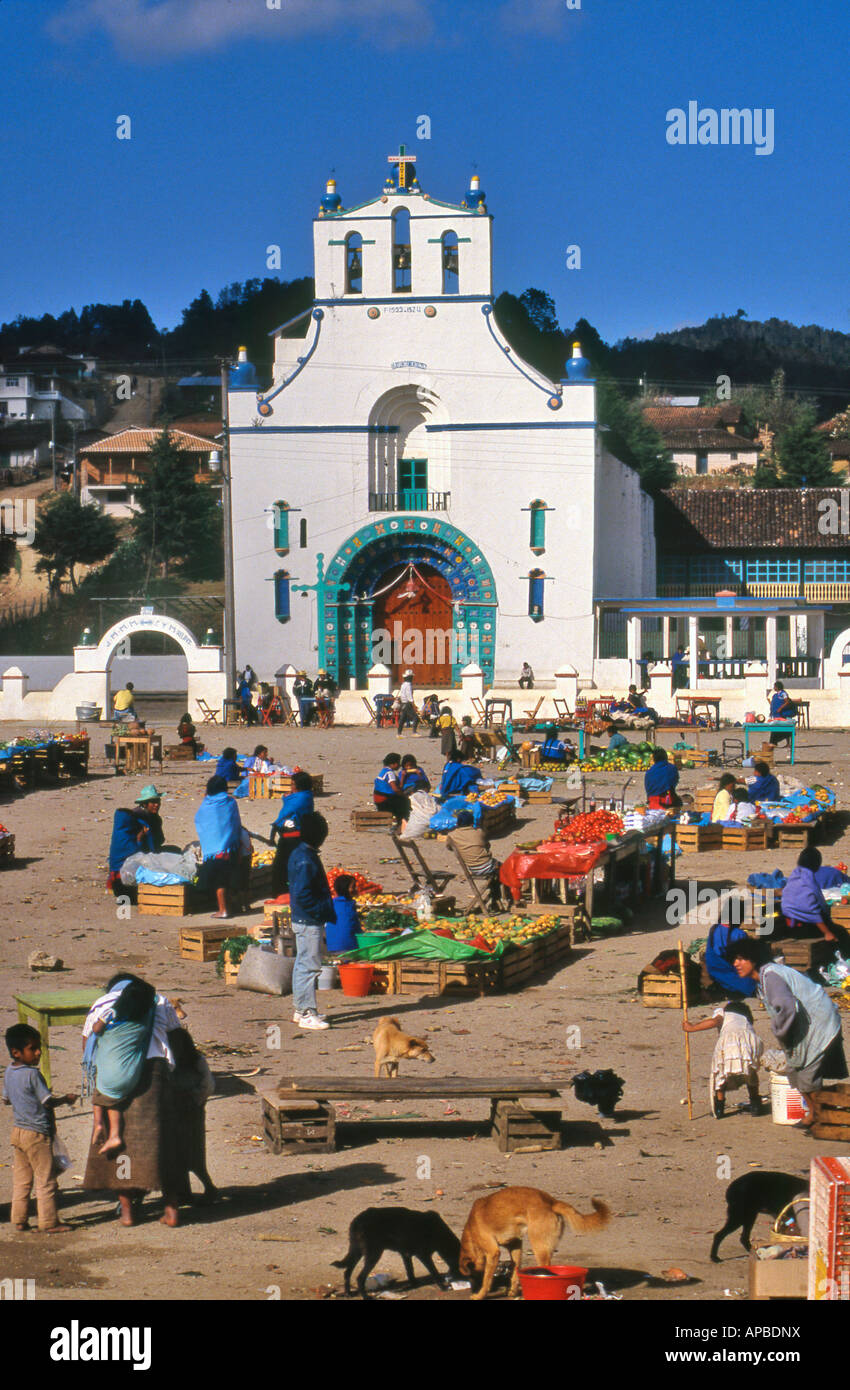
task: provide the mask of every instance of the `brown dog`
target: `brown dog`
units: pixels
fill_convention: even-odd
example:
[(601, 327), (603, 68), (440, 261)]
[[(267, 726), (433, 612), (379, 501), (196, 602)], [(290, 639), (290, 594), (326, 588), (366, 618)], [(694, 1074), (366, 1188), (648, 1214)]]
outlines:
[(379, 1021), (373, 1033), (372, 1038), (375, 1054), (375, 1078), (380, 1077), (382, 1067), (386, 1068), (387, 1078), (395, 1078), (398, 1074), (398, 1061), (402, 1058), (413, 1058), (433, 1063), (435, 1059), (430, 1051), (426, 1040), (407, 1035), (402, 1032), (398, 1020), (394, 1018), (384, 1018)]
[(558, 1200), (541, 1190), (525, 1187), (508, 1187), (474, 1202), (461, 1238), (460, 1272), (465, 1276), (484, 1270), (481, 1289), (471, 1297), (476, 1300), (485, 1298), (490, 1289), (498, 1263), (500, 1245), (508, 1249), (513, 1265), (510, 1294), (514, 1295), (519, 1289), (518, 1271), (522, 1255), (523, 1235), (527, 1234), (537, 1265), (549, 1266), (566, 1222), (573, 1231), (592, 1231), (606, 1226), (612, 1214), (605, 1203), (595, 1198), (591, 1199), (594, 1212), (585, 1216), (567, 1203)]

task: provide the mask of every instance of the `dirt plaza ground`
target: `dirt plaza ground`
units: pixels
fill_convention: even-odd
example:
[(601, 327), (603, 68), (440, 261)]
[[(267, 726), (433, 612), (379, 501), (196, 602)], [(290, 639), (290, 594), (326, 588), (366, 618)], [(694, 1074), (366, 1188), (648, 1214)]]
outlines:
[[(805, 1174), (812, 1153), (837, 1149), (738, 1110), (736, 1096), (720, 1123), (709, 1115), (707, 1087), (712, 1041), (707, 1034), (693, 1037), (694, 1120), (687, 1118), (680, 1014), (642, 1007), (636, 992), (638, 970), (678, 936), (657, 901), (637, 917), (629, 934), (580, 945), (566, 965), (519, 993), (460, 1001), (440, 998), (346, 999), (338, 990), (319, 997), (333, 1027), (325, 1033), (304, 1033), (291, 1024), (291, 1001), (227, 988), (210, 965), (181, 961), (176, 946), (181, 919), (137, 915), (122, 921), (105, 889), (107, 851), (113, 810), (132, 801), (146, 778), (115, 778), (103, 754), (108, 731), (93, 727), (90, 779), (0, 800), (0, 818), (17, 836), (17, 862), (0, 874), (4, 944), (0, 973), (4, 1027), (15, 1020), (13, 994), (22, 990), (98, 986), (124, 966), (183, 1001), (192, 1034), (207, 1056), (218, 1087), (207, 1108), (208, 1167), (224, 1198), (212, 1208), (187, 1210), (177, 1231), (160, 1226), (158, 1198), (148, 1198), (145, 1221), (131, 1230), (118, 1226), (111, 1201), (81, 1189), (90, 1123), (89, 1106), (60, 1111), (59, 1126), (74, 1163), (61, 1182), (62, 1216), (76, 1228), (62, 1237), (14, 1234), (7, 1222), (11, 1175), (7, 1109), (0, 1163), (0, 1278), (34, 1278), (40, 1299), (308, 1299), (342, 1293), (341, 1273), (329, 1264), (344, 1253), (349, 1221), (372, 1205), (436, 1208), (459, 1235), (473, 1200), (500, 1183), (540, 1186), (585, 1211), (593, 1194), (608, 1202), (616, 1216), (602, 1233), (564, 1236), (558, 1253), (626, 1300), (738, 1299), (746, 1295), (748, 1264), (735, 1236), (725, 1242), (720, 1266), (708, 1262), (711, 1234), (722, 1225), (726, 1181), (758, 1166)], [(271, 1155), (261, 1141), (260, 1103), (254, 1091), (286, 1073), (372, 1076), (373, 1054), (368, 1039), (378, 1017), (396, 1014), (408, 1031), (427, 1034), (436, 1060), (427, 1077), (538, 1074), (563, 1087), (565, 1138), (563, 1151), (501, 1155), (486, 1132), (487, 1101), (352, 1104), (337, 1153), (307, 1158)], [(202, 732), (211, 751), (232, 743), (245, 755), (261, 737), (277, 760), (324, 774), (326, 794), (316, 802), (331, 827), (323, 862), (359, 868), (391, 890), (407, 886), (385, 835), (352, 831), (350, 811), (370, 803), (372, 779), (386, 751), (415, 751), (434, 781), (441, 767), (437, 743), (373, 729), (287, 730), (206, 728)], [(168, 842), (194, 840), (193, 820), (211, 764), (179, 762), (156, 774)], [(796, 852), (786, 849), (742, 856), (727, 852), (679, 857), (677, 874), (715, 887), (742, 883), (753, 869), (792, 868)], [(801, 733), (794, 775), (835, 785), (841, 805), (850, 775), (850, 735), (819, 730)], [(579, 1070), (612, 1067), (626, 1080), (624, 1096), (612, 1121), (576, 1101), (566, 1083)], [(54, 1089), (79, 1087), (79, 1032), (67, 1026), (50, 1033)], [(518, 841), (539, 837), (553, 826), (555, 806), (523, 809), (517, 827), (493, 844), (499, 859)], [(271, 803), (242, 800), (239, 807), (247, 828), (268, 834)], [(33, 977), (26, 958), (37, 948), (63, 957), (64, 973)], [(166, 733), (180, 712), (142, 704), (142, 714)], [(850, 835), (835, 832), (824, 861), (848, 860)], [(409, 1299), (465, 1299), (421, 1283)], [(377, 1267), (403, 1282), (402, 1262), (388, 1253)], [(436, 867), (451, 867), (446, 849), (434, 842), (425, 851)], [(266, 1048), (270, 1023), (283, 1025), (280, 1051)], [(710, 780), (698, 769), (682, 773), (686, 791)], [(756, 1028), (767, 1046), (772, 1042), (764, 1011), (755, 1010)], [(690, 1278), (673, 1286), (661, 1276), (675, 1267)], [(609, 794), (622, 787), (597, 776), (592, 786)], [(581, 1050), (567, 1046), (568, 1028), (580, 1028)], [(6, 724), (4, 737), (28, 730)]]

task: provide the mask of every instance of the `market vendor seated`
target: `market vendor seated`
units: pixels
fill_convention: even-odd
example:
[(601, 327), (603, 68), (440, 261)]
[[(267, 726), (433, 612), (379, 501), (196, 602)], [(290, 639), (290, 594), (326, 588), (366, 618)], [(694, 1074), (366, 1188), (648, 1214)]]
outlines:
[(444, 768), (438, 794), (443, 798), (456, 795), (466, 795), (472, 791), (477, 790), (478, 784), (484, 780), (481, 769), (465, 760), (464, 755), (460, 752), (456, 752), (446, 764)]
[(575, 746), (568, 740), (560, 740), (557, 736), (557, 730), (555, 725), (551, 723), (546, 726), (545, 732), (547, 737), (540, 747), (540, 761), (566, 764), (573, 760), (575, 753)]
[(351, 875), (338, 874), (333, 885), (332, 900), (335, 911), (335, 921), (325, 924), (325, 943), (327, 951), (332, 954), (341, 953), (357, 949), (358, 945), (357, 934), (361, 929), (357, 907), (353, 900), (355, 881)]
[(431, 788), (429, 779), (423, 769), (419, 766), (417, 758), (412, 754), (402, 756), (399, 777), (401, 791), (408, 797), (417, 791), (429, 792)]
[(410, 803), (402, 788), (400, 775), (401, 757), (396, 753), (390, 753), (384, 758), (381, 771), (375, 779), (373, 786), (373, 802), (377, 809), (390, 812), (399, 822), (408, 820), (410, 813)]
[(191, 746), (194, 756), (197, 757), (198, 752), (203, 751), (204, 745), (197, 740), (196, 733), (196, 727), (188, 711), (181, 719), (177, 729), (177, 734), (182, 745)]
[[(774, 684), (772, 693), (769, 698), (769, 717), (771, 721), (782, 722), (792, 722), (796, 719), (797, 711), (797, 706), (790, 698), (781, 681), (777, 680)], [(769, 741), (775, 746), (782, 742), (791, 742), (791, 734), (772, 730)]]
[(718, 789), (714, 799), (711, 816), (711, 822), (721, 822), (727, 819), (734, 804), (734, 795), (736, 787), (736, 777), (730, 773), (724, 773), (719, 780)]
[(241, 781), (244, 774), (244, 770), (237, 760), (237, 750), (231, 747), (227, 747), (223, 751), (216, 764), (215, 776), (222, 778), (227, 782), (236, 781)]
[(323, 668), (318, 671), (314, 689), (316, 700), (316, 708), (321, 722), (327, 727), (333, 723), (334, 703), (339, 693), (339, 688), (335, 680)]
[(490, 843), (483, 829), (474, 826), (472, 813), (461, 809), (456, 816), (456, 828), (447, 835), (445, 842), (457, 850), (471, 876), (477, 879), (485, 880), (490, 893), (490, 910), (498, 910), (501, 904), (502, 890), (499, 876), (501, 864), (493, 858)]
[(681, 804), (680, 799), (675, 791), (679, 781), (679, 770), (669, 761), (666, 749), (657, 746), (652, 753), (652, 765), (645, 774), (644, 780), (648, 806), (652, 809), (675, 807)]
[(778, 780), (772, 772), (766, 762), (759, 760), (754, 762), (753, 767), (756, 777), (747, 784), (748, 795), (751, 801), (767, 801), (774, 802), (780, 800), (780, 789)]
[(826, 940), (834, 943), (846, 959), (850, 960), (850, 933), (831, 919), (830, 910), (816, 876), (822, 865), (822, 856), (816, 848), (809, 846), (801, 851), (796, 866), (788, 878), (782, 892), (780, 905), (787, 922), (790, 935), (810, 937), (819, 932)]
[(134, 705), (134, 686), (132, 682), (128, 681), (125, 687), (114, 694), (113, 699), (113, 718), (115, 722), (129, 722), (136, 719), (136, 713)]
[(750, 800), (747, 790), (737, 787), (733, 793), (733, 803), (727, 818), (733, 824), (746, 825), (758, 821), (765, 822), (765, 818), (755, 803)]
[(603, 735), (607, 736), (608, 740), (608, 750), (626, 747), (630, 747), (630, 741), (622, 734), (616, 721), (609, 716), (603, 716), (602, 720), (603, 726)]
[(165, 838), (161, 818), (159, 814), (162, 794), (151, 784), (142, 789), (132, 809), (118, 809), (114, 812), (112, 833), (109, 850), (109, 872), (108, 886), (116, 896), (126, 891), (120, 880), (120, 869), (129, 856), (141, 853), (159, 853), (163, 848)]

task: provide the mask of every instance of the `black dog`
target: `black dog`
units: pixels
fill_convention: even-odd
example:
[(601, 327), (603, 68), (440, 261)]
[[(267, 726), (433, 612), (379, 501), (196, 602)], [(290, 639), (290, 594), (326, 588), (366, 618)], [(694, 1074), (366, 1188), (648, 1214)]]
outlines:
[(332, 1262), (334, 1266), (345, 1271), (345, 1293), (351, 1294), (351, 1276), (355, 1266), (362, 1257), (364, 1262), (357, 1278), (358, 1291), (364, 1299), (368, 1297), (365, 1287), (367, 1277), (386, 1249), (401, 1254), (410, 1287), (414, 1285), (413, 1257), (417, 1258), (436, 1282), (442, 1280), (434, 1264), (433, 1253), (437, 1253), (448, 1266), (450, 1276), (457, 1279), (460, 1241), (436, 1212), (421, 1212), (402, 1207), (365, 1209), (354, 1218), (349, 1227), (349, 1251), (342, 1260)]
[(751, 1249), (750, 1235), (757, 1216), (763, 1214), (776, 1218), (785, 1207), (796, 1198), (808, 1195), (809, 1183), (806, 1179), (775, 1171), (753, 1171), (734, 1180), (726, 1190), (727, 1214), (726, 1225), (714, 1235), (710, 1257), (712, 1262), (719, 1262), (718, 1251), (721, 1241), (739, 1227), (741, 1228), (741, 1242), (746, 1252)]

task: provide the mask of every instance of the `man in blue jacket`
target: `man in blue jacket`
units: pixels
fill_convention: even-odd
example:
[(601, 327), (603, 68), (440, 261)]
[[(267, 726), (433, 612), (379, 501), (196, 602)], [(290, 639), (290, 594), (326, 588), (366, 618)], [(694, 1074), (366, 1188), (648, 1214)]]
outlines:
[(323, 1030), (329, 1027), (328, 1021), (317, 1012), (316, 982), (322, 966), (321, 956), (324, 924), (336, 922), (336, 914), (328, 882), (318, 851), (328, 834), (327, 822), (321, 814), (311, 810), (300, 817), (300, 841), (290, 856), (288, 865), (291, 923), (296, 942), (296, 958), (292, 979), (294, 1006), (293, 1022), (307, 1030)]
[(277, 837), (277, 847), (272, 868), (272, 891), (275, 898), (288, 892), (288, 861), (300, 838), (300, 823), (303, 816), (314, 811), (314, 800), (312, 790), (312, 779), (309, 773), (300, 770), (292, 775), (293, 792), (283, 799), (280, 811), (271, 827), (271, 842)]
[(445, 797), (457, 795), (466, 795), (472, 790), (476, 789), (478, 783), (483, 780), (480, 768), (466, 762), (463, 754), (458, 752), (446, 763), (442, 776), (439, 792), (440, 796)]

